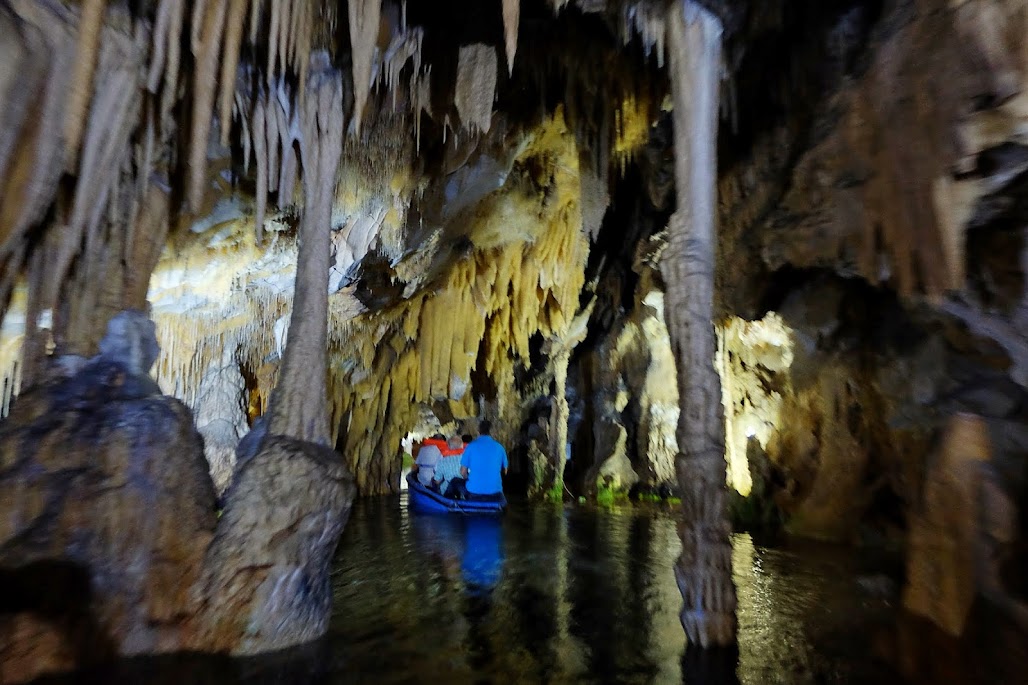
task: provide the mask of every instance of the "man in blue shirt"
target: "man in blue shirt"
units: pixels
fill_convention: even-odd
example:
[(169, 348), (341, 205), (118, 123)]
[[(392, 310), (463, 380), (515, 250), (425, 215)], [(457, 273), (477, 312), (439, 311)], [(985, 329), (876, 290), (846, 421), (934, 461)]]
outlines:
[(479, 437), (466, 446), (461, 461), (461, 476), (465, 479), (464, 488), (467, 499), (491, 499), (502, 495), (501, 471), (505, 475), (509, 466), (506, 452), (502, 445), (490, 436), (491, 426), (490, 421), (484, 420), (479, 424)]

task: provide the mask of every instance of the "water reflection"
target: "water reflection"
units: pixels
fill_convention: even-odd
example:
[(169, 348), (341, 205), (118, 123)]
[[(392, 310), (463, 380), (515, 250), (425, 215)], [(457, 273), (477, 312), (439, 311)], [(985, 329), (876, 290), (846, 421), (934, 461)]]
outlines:
[(796, 550), (766, 550), (742, 535), (734, 539), (736, 582), (739, 588), (740, 650), (712, 653), (687, 650), (678, 617), (681, 602), (672, 570), (680, 548), (673, 517), (656, 509), (602, 511), (589, 508), (513, 507), (504, 518), (466, 518), (409, 514), (393, 499), (359, 502), (340, 545), (340, 565), (335, 579), (337, 616), (330, 639), (344, 657), (348, 672), (382, 683), (422, 682), (677, 683), (736, 683), (896, 682), (896, 674), (868, 657), (871, 637), (855, 628), (891, 611), (885, 601), (868, 598), (858, 587), (853, 553), (809, 546)]
[(730, 685), (834, 683), (1021, 683), (1028, 646), (1020, 633), (1007, 630), (997, 637), (995, 617), (985, 616), (973, 622), (978, 627), (962, 642), (934, 635), (929, 625), (897, 619), (889, 594), (868, 592), (859, 579), (874, 563), (852, 550), (794, 543), (779, 549), (763, 548), (744, 535), (733, 538), (733, 563), (739, 601), (739, 647), (734, 651), (687, 650), (678, 617), (681, 604), (672, 569), (680, 548), (673, 519), (667, 511), (644, 508), (624, 510), (514, 506), (503, 519), (411, 514), (397, 497), (358, 501), (342, 538), (333, 579), (335, 606), (331, 631), (324, 641), (297, 651), (246, 661), (180, 655), (123, 662), (73, 682), (324, 683), (676, 683)]
[(467, 592), (472, 595), (481, 596), (488, 596), (499, 580), (504, 558), (501, 521), (499, 517), (488, 516), (486, 517), (470, 517), (462, 520), (464, 532), (461, 569)]

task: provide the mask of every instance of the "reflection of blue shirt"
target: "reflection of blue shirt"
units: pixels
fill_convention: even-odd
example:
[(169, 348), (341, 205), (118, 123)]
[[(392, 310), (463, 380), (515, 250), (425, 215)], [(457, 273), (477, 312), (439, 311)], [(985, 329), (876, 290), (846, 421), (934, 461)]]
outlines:
[(468, 468), (469, 474), (466, 487), (469, 492), (476, 494), (493, 494), (502, 492), (501, 468), (508, 468), (508, 460), (507, 455), (502, 445), (489, 436), (480, 436), (465, 447), (461, 462), (461, 466)]
[(501, 573), (504, 557), (502, 546), (501, 523), (497, 517), (478, 517), (472, 516), (466, 518), (464, 555), (462, 561), (462, 574), (466, 584), (480, 588), (492, 588), (498, 581)]

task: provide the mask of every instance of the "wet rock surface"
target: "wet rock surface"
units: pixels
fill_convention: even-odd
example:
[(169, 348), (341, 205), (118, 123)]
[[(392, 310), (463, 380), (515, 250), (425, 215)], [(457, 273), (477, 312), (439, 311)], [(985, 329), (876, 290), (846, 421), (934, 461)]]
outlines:
[[(202, 455), (202, 444), (187, 407), (177, 400), (162, 396), (149, 378), (132, 374), (123, 364), (100, 356), (71, 377), (53, 379), (24, 393), (0, 428), (0, 567), (13, 574), (42, 562), (66, 564), (81, 574), (86, 598), (67, 597), (87, 604), (79, 609), (93, 621), (92, 634), (72, 637), (104, 642), (111, 653), (130, 654), (166, 651), (182, 645), (191, 591), (216, 524), (214, 494)], [(3, 617), (13, 639), (24, 635), (42, 608), (30, 606)], [(74, 642), (70, 648), (75, 657), (93, 658), (101, 654), (76, 653)]]
[(204, 575), (197, 591), (203, 602), (193, 645), (199, 649), (247, 654), (277, 650), (313, 640), (326, 632), (331, 611), (329, 568), (336, 544), (348, 517), (355, 490), (353, 479), (335, 451), (283, 436), (267, 436), (256, 454), (243, 464), (226, 496), (226, 505), (218, 525), (218, 531), (206, 555)]
[(101, 354), (92, 359), (64, 358), (53, 360), (45, 382), (23, 393), (0, 426), (0, 646), (2, 682), (21, 682), (45, 673), (88, 667), (121, 656), (188, 650), (253, 654), (309, 642), (325, 633), (330, 612), (329, 565), (355, 490), (340, 456), (331, 450), (280, 436), (265, 437), (260, 426), (245, 453), (219, 521), (202, 439), (185, 404), (163, 395), (152, 379), (140, 373), (157, 356), (152, 323), (133, 315), (112, 323)]

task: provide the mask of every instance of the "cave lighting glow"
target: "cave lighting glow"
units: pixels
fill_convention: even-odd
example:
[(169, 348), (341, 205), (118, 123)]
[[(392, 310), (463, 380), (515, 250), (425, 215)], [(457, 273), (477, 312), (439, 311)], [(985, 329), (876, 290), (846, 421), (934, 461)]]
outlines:
[(788, 371), (794, 359), (792, 334), (782, 318), (776, 312), (770, 312), (761, 320), (749, 321), (733, 316), (716, 328), (718, 346), (715, 361), (722, 385), (722, 399), (725, 415), (725, 438), (728, 484), (742, 495), (747, 496), (753, 487), (747, 459), (748, 440), (756, 439), (764, 450), (781, 422), (782, 395), (770, 388), (769, 377)]

